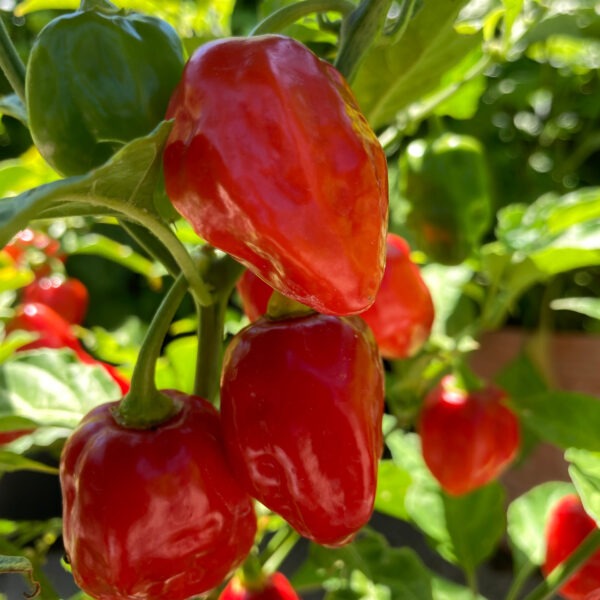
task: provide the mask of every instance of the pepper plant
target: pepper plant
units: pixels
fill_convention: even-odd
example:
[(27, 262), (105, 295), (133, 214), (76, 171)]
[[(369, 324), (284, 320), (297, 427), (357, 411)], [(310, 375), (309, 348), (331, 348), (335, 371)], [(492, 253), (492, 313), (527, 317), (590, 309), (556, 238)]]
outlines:
[[(25, 0), (4, 5), (0, 33), (5, 160), (0, 161), (0, 444), (0, 495), (9, 493), (10, 471), (36, 471), (59, 479), (63, 511), (49, 519), (0, 519), (0, 569), (25, 576), (25, 593), (49, 600), (183, 600), (200, 597), (326, 597), (434, 600), (600, 598), (600, 404), (594, 394), (557, 388), (542, 341), (564, 322), (591, 334), (599, 331), (600, 182), (592, 164), (598, 153), (598, 41), (600, 19), (594, 2), (539, 0), (221, 0), (212, 2), (128, 0)], [(507, 325), (535, 327), (534, 342), (488, 381), (472, 368), (483, 337)], [(535, 484), (515, 495), (507, 483), (543, 444), (563, 450), (569, 477)], [(64, 590), (47, 574), (58, 553), (70, 578)], [(509, 582), (495, 587), (490, 566), (504, 557), (510, 565)]]

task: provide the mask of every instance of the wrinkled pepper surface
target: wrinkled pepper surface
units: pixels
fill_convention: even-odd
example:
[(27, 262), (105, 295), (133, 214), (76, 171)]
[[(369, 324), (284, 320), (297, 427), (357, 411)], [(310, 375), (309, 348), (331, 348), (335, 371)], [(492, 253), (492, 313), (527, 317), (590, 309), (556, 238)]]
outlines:
[(176, 121), (163, 153), (166, 191), (174, 206), (202, 238), (236, 258), (279, 292), (325, 314), (357, 314), (372, 305), (383, 275), (388, 201), (387, 166), (384, 152), (341, 74), (297, 41), (277, 34), (247, 38), (218, 39), (201, 46), (187, 63), (181, 83), (174, 94), (166, 115)]

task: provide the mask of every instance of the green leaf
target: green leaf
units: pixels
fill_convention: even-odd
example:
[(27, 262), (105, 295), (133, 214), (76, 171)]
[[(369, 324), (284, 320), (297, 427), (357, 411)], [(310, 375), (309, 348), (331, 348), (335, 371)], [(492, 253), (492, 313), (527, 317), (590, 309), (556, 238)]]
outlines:
[(504, 36), (505, 44), (508, 44), (511, 38), (512, 30), (515, 23), (523, 8), (524, 0), (502, 0), (504, 5), (505, 12), (504, 21)]
[(0, 472), (10, 472), (24, 470), (57, 475), (58, 473), (58, 469), (35, 460), (30, 459), (17, 453), (11, 452), (7, 450), (0, 450)]
[(382, 460), (379, 464), (378, 478), (375, 505), (375, 510), (387, 515), (404, 520), (408, 520), (408, 514), (405, 508), (405, 497), (412, 480), (409, 472), (395, 464), (390, 460)]
[(117, 385), (102, 367), (82, 364), (72, 352), (64, 350), (36, 350), (20, 353), (0, 365), (0, 429), (14, 429), (41, 426), (50, 426), (71, 428), (75, 427), (86, 413), (99, 404), (119, 399), (121, 394)]
[(544, 531), (550, 510), (559, 499), (574, 491), (573, 485), (566, 482), (548, 482), (537, 486), (513, 501), (510, 505), (507, 512), (507, 530), (515, 561), (515, 571), (530, 570), (533, 565), (538, 566), (543, 564), (545, 558), (546, 546)]
[(28, 122), (27, 112), (23, 103), (16, 94), (11, 94), (0, 97), (0, 113), (14, 118), (20, 121), (23, 125), (27, 126)]
[(388, 44), (384, 37), (370, 49), (361, 65), (353, 85), (358, 102), (372, 127), (378, 129), (394, 122), (397, 113), (437, 89), (444, 74), (460, 62), (474, 48), (481, 44), (480, 34), (467, 36), (456, 32), (454, 22), (465, 1), (440, 0), (435, 3), (426, 3), (410, 22), (404, 34), (397, 44)]
[[(406, 498), (406, 508), (412, 520), (428, 537), (433, 546), (446, 560), (459, 565), (467, 572), (473, 572), (476, 566), (490, 556), (497, 546), (504, 532), (504, 508), (505, 496), (503, 488), (498, 483), (493, 483), (463, 496), (453, 497), (443, 492), (438, 485), (431, 482), (419, 481), (409, 488)], [(480, 535), (482, 531), (486, 532), (485, 536)]]
[(569, 310), (600, 320), (600, 299), (596, 298), (589, 298), (575, 297), (573, 298), (564, 298), (555, 300), (551, 302), (550, 307), (555, 310)]
[(466, 587), (440, 577), (434, 575), (431, 581), (434, 600), (486, 600), (483, 596), (480, 595), (474, 596), (473, 591)]
[(198, 345), (198, 341), (196, 336), (187, 336), (177, 339), (169, 343), (165, 349), (165, 355), (174, 373), (177, 384), (177, 389), (187, 393), (192, 393), (194, 389), (195, 376), (196, 370), (196, 360)]
[(572, 392), (552, 391), (539, 394), (523, 395), (513, 405), (523, 422), (534, 431), (543, 439), (564, 449), (574, 447), (594, 451), (600, 451), (600, 437), (598, 433), (600, 429), (600, 403), (597, 398), (583, 394)]
[[(349, 591), (352, 597), (389, 598), (401, 600), (432, 600), (430, 574), (414, 551), (408, 548), (391, 548), (383, 536), (368, 529), (364, 529), (358, 535), (355, 541), (348, 545), (337, 549), (329, 549), (311, 543), (308, 559), (296, 573), (291, 581), (295, 588), (300, 589), (305, 586), (322, 585), (329, 593), (327, 597), (340, 597), (340, 591)], [(345, 590), (348, 583), (350, 590)]]
[(570, 462), (569, 473), (583, 504), (586, 511), (596, 522), (600, 528), (600, 452), (590, 452), (582, 449), (570, 448), (565, 454), (566, 460)]
[(129, 216), (133, 213), (143, 218), (147, 213), (156, 214), (153, 199), (153, 194), (159, 172), (161, 151), (171, 128), (171, 123), (163, 122), (148, 136), (134, 140), (125, 146), (104, 165), (86, 175), (72, 177), (45, 184), (10, 198), (6, 198), (0, 201), (0, 246), (4, 246), (14, 234), (28, 225), (29, 221), (35, 218), (55, 217), (73, 214), (73, 208), (82, 214), (96, 214), (108, 210)]

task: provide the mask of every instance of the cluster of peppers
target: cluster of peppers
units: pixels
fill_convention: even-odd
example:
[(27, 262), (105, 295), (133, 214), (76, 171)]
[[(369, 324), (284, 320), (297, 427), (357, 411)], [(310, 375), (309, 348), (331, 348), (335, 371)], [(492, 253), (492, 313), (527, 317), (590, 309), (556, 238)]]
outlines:
[[(163, 598), (182, 600), (215, 588), (248, 557), (258, 531), (253, 499), (282, 516), (302, 536), (329, 547), (349, 543), (371, 517), (383, 440), (384, 380), (382, 359), (406, 359), (422, 349), (434, 320), (434, 305), (405, 240), (387, 232), (388, 186), (386, 158), (341, 73), (294, 40), (277, 35), (217, 40), (202, 45), (185, 64), (177, 33), (159, 19), (121, 12), (104, 0), (84, 1), (80, 11), (54, 19), (39, 35), (27, 67), (27, 99), (32, 137), (43, 156), (59, 173), (76, 176), (104, 163), (124, 142), (149, 132), (165, 116), (174, 122), (163, 156), (166, 191), (174, 207), (206, 242), (230, 255), (247, 268), (236, 287), (251, 323), (228, 344), (222, 366), (219, 411), (204, 398), (172, 390), (157, 390), (139, 374), (121, 386), (123, 399), (94, 408), (66, 441), (61, 460), (65, 549), (77, 584), (94, 599)], [(418, 424), (425, 461), (445, 492), (466, 494), (496, 478), (514, 458), (519, 445), (519, 425), (501, 390), (447, 376), (427, 395)], [(452, 221), (452, 202), (431, 209), (453, 160), (459, 165), (476, 160), (481, 150), (464, 140), (445, 139), (407, 149), (406, 192), (414, 204), (410, 218), (430, 259), (452, 265), (466, 258), (483, 232)], [(11, 327), (38, 331), (40, 337), (28, 347), (69, 347), (87, 361), (72, 333), (58, 341), (44, 337), (41, 314), (53, 306), (50, 298), (77, 296), (77, 284), (67, 279), (59, 284), (36, 282), (24, 290), (23, 305)], [(285, 578), (279, 572), (250, 581), (236, 575), (223, 590), (220, 598), (298, 598)], [(470, 219), (485, 225), (490, 211), (481, 168), (469, 187)], [(64, 64), (68, 55), (75, 78), (58, 77), (51, 66)], [(102, 58), (93, 68), (72, 61), (91, 53)], [(170, 301), (186, 292), (181, 277), (173, 288)], [(549, 548), (549, 567), (563, 559)], [(469, 232), (458, 241), (451, 231)], [(424, 224), (421, 215), (440, 217)]]

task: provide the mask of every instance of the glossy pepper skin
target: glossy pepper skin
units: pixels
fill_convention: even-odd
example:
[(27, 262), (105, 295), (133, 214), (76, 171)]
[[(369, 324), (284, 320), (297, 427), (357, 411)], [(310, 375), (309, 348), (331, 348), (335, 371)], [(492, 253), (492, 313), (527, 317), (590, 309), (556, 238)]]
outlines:
[(71, 329), (71, 324), (60, 315), (47, 305), (39, 303), (26, 303), (18, 306), (12, 319), (7, 323), (6, 328), (7, 333), (17, 330), (22, 330), (37, 333), (38, 338), (20, 347), (20, 351), (42, 348), (69, 348), (74, 352), (82, 363), (87, 364), (97, 365), (103, 368), (117, 384), (123, 394), (127, 392), (130, 386), (129, 381), (112, 366), (96, 359), (86, 352)]
[(22, 290), (22, 303), (40, 303), (50, 307), (67, 321), (73, 324), (81, 324), (85, 317), (89, 303), (89, 294), (87, 289), (81, 281), (72, 277), (66, 277), (57, 274), (37, 279)]
[(504, 403), (506, 396), (503, 390), (489, 386), (468, 392), (460, 388), (452, 375), (448, 375), (427, 395), (420, 416), (418, 428), (421, 438), (423, 457), (429, 469), (445, 491), (452, 495), (466, 494), (496, 479), (515, 457), (520, 443), (520, 427), (516, 416)]
[(416, 239), (416, 247), (423, 251), (431, 261), (449, 265), (459, 264), (468, 258), (481, 241), (491, 222), (492, 208), (490, 179), (481, 144), (475, 137), (445, 133), (438, 137), (413, 140), (400, 159), (401, 187), (402, 195), (408, 200), (410, 207), (406, 222)]
[(410, 260), (410, 248), (404, 239), (394, 234), (387, 234), (387, 256), (384, 276), (374, 304), (366, 311), (360, 315), (370, 327), (374, 334), (382, 356), (391, 359), (402, 359), (413, 355), (421, 348), (430, 335), (434, 317), (434, 307), (430, 292), (421, 275), (418, 266)]
[(297, 41), (278, 35), (215, 40), (200, 47), (187, 63), (181, 82), (170, 101), (167, 117), (176, 119), (163, 156), (166, 190), (174, 206), (202, 238), (239, 260), (276, 290), (322, 313), (342, 315), (359, 313), (372, 304), (383, 274), (388, 200), (386, 159), (380, 144), (361, 113), (348, 86), (339, 73)]
[(280, 572), (275, 572), (264, 580), (252, 585), (245, 583), (239, 576), (234, 576), (228, 583), (219, 596), (218, 600), (301, 600), (284, 574)]
[(63, 498), (63, 532), (65, 548), (76, 582), (86, 593), (98, 600), (184, 600), (217, 586), (231, 570), (238, 567), (252, 547), (256, 530), (256, 521), (251, 500), (232, 475), (226, 462), (218, 413), (207, 401), (172, 390), (162, 391), (181, 404), (181, 411), (167, 422), (148, 430), (128, 429), (117, 424), (112, 412), (118, 403), (102, 404), (88, 413), (65, 443), (60, 462), (60, 479)]
[[(581, 501), (577, 495), (571, 493), (558, 501), (551, 511), (546, 527), (545, 535), (546, 541), (546, 557), (541, 571), (547, 576), (557, 566), (572, 554), (588, 535), (597, 528), (596, 522), (586, 512)], [(587, 600), (591, 593), (600, 590), (600, 550), (591, 556), (578, 571), (573, 574), (559, 590), (560, 595), (568, 600)]]
[(235, 286), (241, 299), (244, 312), (250, 321), (255, 321), (267, 312), (268, 303), (273, 293), (273, 289), (250, 270), (245, 270)]
[(181, 43), (174, 29), (162, 20), (145, 15), (120, 11), (109, 5), (106, 10), (81, 10), (55, 18), (41, 31), (32, 48), (27, 65), (26, 92), (29, 125), (35, 145), (51, 166), (64, 175), (82, 174), (104, 163), (128, 141), (149, 133), (163, 118), (171, 94), (181, 75), (184, 62)]
[(357, 317), (342, 318), (314, 313), (306, 316), (276, 320), (262, 318), (238, 333), (227, 348), (224, 359), (221, 388), (221, 409), (224, 435), (230, 460), (241, 482), (252, 496), (285, 519), (302, 535), (320, 544), (338, 546), (348, 542), (369, 519), (373, 509), (378, 463), (382, 450), (383, 377), (381, 360), (373, 337), (365, 323)]

